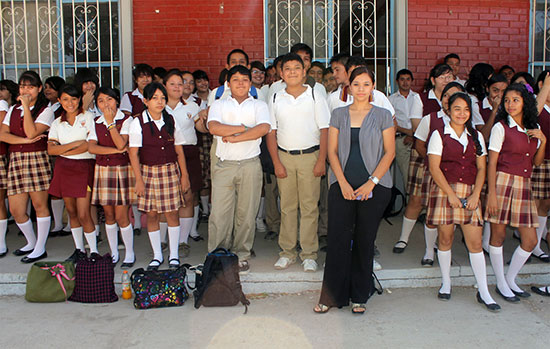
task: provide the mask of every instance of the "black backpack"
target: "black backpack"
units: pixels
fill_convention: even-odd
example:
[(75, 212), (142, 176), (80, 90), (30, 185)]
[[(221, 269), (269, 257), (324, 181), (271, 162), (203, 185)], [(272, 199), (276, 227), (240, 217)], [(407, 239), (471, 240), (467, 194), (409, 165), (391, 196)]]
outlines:
[(196, 278), (194, 296), (194, 305), (197, 309), (202, 305), (207, 307), (212, 306), (234, 306), (240, 301), (245, 307), (245, 315), (247, 312), (247, 307), (250, 303), (246, 298), (242, 290), (239, 275), (238, 256), (223, 248), (219, 248), (207, 254), (201, 273), (196, 271)]
[[(391, 197), (389, 202), (383, 214), (383, 218), (385, 219), (388, 224), (392, 225), (392, 223), (387, 219), (398, 215), (399, 215), (404, 207), (405, 207), (406, 203), (404, 194), (395, 186), (394, 185), (391, 189)], [(401, 197), (401, 207), (398, 209), (394, 210), (394, 208), (397, 197)]]

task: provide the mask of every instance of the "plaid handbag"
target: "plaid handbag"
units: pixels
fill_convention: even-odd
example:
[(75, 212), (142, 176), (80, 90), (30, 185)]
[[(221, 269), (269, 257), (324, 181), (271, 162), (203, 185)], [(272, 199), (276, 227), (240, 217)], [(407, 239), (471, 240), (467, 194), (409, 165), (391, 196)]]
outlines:
[(108, 303), (117, 301), (118, 297), (115, 292), (114, 281), (114, 267), (110, 253), (103, 256), (96, 254), (93, 255), (78, 262), (76, 268), (76, 284), (73, 293), (69, 299), (71, 301), (86, 303)]
[(185, 264), (174, 270), (168, 270), (146, 271), (142, 268), (136, 269), (131, 276), (131, 285), (135, 294), (134, 301), (134, 307), (137, 309), (144, 309), (165, 307), (182, 306), (189, 296), (186, 286), (186, 268), (190, 267), (190, 264)]

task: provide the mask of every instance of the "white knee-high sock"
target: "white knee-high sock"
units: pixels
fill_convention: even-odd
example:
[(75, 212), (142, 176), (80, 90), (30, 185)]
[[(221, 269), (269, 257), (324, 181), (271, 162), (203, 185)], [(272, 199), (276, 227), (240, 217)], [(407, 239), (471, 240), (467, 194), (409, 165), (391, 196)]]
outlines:
[(536, 230), (537, 238), (537, 244), (532, 253), (536, 256), (539, 256), (546, 253), (541, 249), (540, 244), (541, 246), (541, 241), (546, 225), (547, 220), (547, 216), (538, 216), (538, 220), (539, 226)]
[(168, 224), (165, 222), (161, 222), (159, 223), (160, 229), (160, 234), (161, 242), (165, 243), (167, 242), (167, 238)]
[(98, 253), (97, 244), (97, 235), (96, 231), (93, 231), (89, 233), (84, 232), (84, 235), (88, 244), (90, 249), (90, 253)]
[(483, 252), (477, 253), (469, 253), (469, 257), (471, 266), (478, 286), (478, 290), (483, 301), (488, 304), (496, 303), (489, 293), (487, 282), (486, 264), (485, 259)]
[(62, 220), (64, 205), (64, 200), (62, 199), (51, 199), (52, 214), (54, 222), (53, 232), (54, 231), (58, 231), (63, 229), (63, 224)]
[(108, 241), (111, 252), (111, 256), (114, 262), (119, 260), (118, 243), (118, 226), (115, 222), (115, 224), (105, 224), (105, 228)]
[(169, 243), (170, 252), (169, 259), (178, 259), (179, 257), (178, 253), (180, 234), (180, 229), (179, 224), (178, 226), (172, 227), (168, 227), (168, 231)]
[(489, 245), (491, 233), (490, 223), (488, 222), (484, 222), (483, 228), (482, 243), (482, 248), (486, 251), (488, 252), (489, 250)]
[(426, 247), (424, 258), (425, 259), (429, 259), (433, 260), (434, 258), (434, 252), (435, 244), (437, 237), (438, 233), (437, 232), (437, 228), (430, 228), (426, 225), (425, 224), (424, 228)]
[(141, 229), (141, 212), (138, 210), (137, 205), (131, 205), (134, 218), (134, 225), (133, 225), (135, 229)]
[(442, 251), (438, 249), (438, 260), (442, 275), (442, 285), (439, 292), (447, 294), (451, 292), (451, 280), (450, 275), (451, 263), (451, 259), (452, 255), (451, 250), (446, 251)]
[(190, 232), (190, 236), (195, 237), (199, 236), (199, 234), (197, 230), (197, 226), (199, 215), (199, 206), (197, 205), (198, 206), (194, 206), (194, 214)]
[(133, 228), (131, 224), (130, 224), (126, 227), (120, 228), (122, 238), (125, 248), (125, 257), (123, 262), (126, 263), (130, 263), (134, 261), (135, 257), (133, 245)]
[(503, 247), (496, 247), (489, 244), (489, 253), (492, 267), (497, 281), (497, 285), (498, 289), (503, 295), (507, 297), (511, 297), (515, 296), (511, 289), (506, 281), (504, 274), (503, 251)]
[(27, 244), (21, 248), (19, 249), (23, 251), (28, 251), (33, 250), (36, 244), (36, 237), (33, 226), (32, 222), (29, 218), (26, 222), (22, 223), (17, 223), (17, 225), (24, 235), (27, 241)]
[(179, 243), (183, 243), (187, 244), (192, 225), (194, 221), (194, 218), (190, 217), (188, 218), (179, 218), (180, 226), (180, 234)]
[(208, 215), (209, 213), (209, 204), (208, 206), (209, 200), (209, 195), (203, 195), (205, 196), (200, 196), (201, 205), (203, 212), (203, 214)]
[(265, 217), (265, 213), (264, 209), (265, 203), (265, 197), (261, 197), (260, 202), (259, 208), (258, 210), (256, 219), (264, 219)]
[(70, 220), (68, 217), (67, 222), (66, 226), (62, 229), (67, 232), (69, 231), (72, 231), (71, 224), (70, 225)]
[(153, 259), (157, 259), (157, 260), (162, 262), (163, 260), (162, 250), (161, 243), (160, 232), (161, 231), (157, 230), (156, 231), (148, 232), (149, 237), (154, 256), (153, 255)]
[(50, 229), (51, 223), (51, 216), (45, 217), (37, 217), (37, 240), (33, 252), (27, 257), (31, 258), (35, 258), (41, 256), (46, 250), (46, 244)]
[(408, 242), (408, 240), (416, 222), (416, 218), (415, 220), (407, 218), (408, 217), (403, 216), (402, 228), (401, 233), (399, 240), (400, 241)]
[(6, 241), (6, 236), (8, 223), (8, 219), (2, 219), (4, 220), (0, 220), (0, 253), (2, 253), (6, 252), (7, 248)]
[(79, 251), (85, 252), (84, 242), (83, 235), (83, 229), (82, 227), (78, 227), (76, 228), (71, 228), (71, 230), (76, 249), (81, 250)]
[(523, 292), (523, 290), (516, 285), (515, 279), (520, 270), (523, 266), (531, 254), (531, 252), (528, 252), (522, 249), (521, 246), (518, 246), (515, 251), (512, 257), (506, 276), (506, 281), (509, 287), (514, 291), (519, 292)]

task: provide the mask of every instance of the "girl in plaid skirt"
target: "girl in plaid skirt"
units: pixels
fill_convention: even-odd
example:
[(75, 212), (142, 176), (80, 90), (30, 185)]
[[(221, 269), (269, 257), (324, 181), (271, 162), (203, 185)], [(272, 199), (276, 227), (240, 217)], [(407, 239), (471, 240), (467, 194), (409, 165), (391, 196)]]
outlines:
[(129, 134), (130, 161), (136, 180), (135, 190), (138, 197), (138, 208), (147, 214), (148, 232), (154, 255), (153, 259), (148, 266), (148, 270), (157, 270), (164, 261), (162, 253), (159, 222), (160, 214), (165, 214), (168, 225), (169, 246), (170, 250), (169, 265), (172, 269), (180, 266), (178, 251), (180, 232), (178, 210), (183, 204), (182, 195), (190, 189), (190, 184), (182, 145), (186, 142), (179, 125), (165, 109), (168, 98), (164, 85), (154, 82), (144, 88), (144, 102), (147, 108), (143, 113), (132, 121)]
[(96, 119), (93, 127), (88, 137), (90, 153), (96, 154), (96, 160), (92, 199), (92, 205), (102, 205), (105, 215), (105, 227), (114, 265), (119, 262), (118, 243), (118, 228), (119, 226), (125, 249), (125, 257), (121, 268), (131, 268), (135, 262), (135, 258), (133, 246), (133, 229), (129, 219), (129, 205), (136, 201), (134, 188), (135, 182), (130, 166), (128, 155), (128, 135), (132, 118), (118, 110), (119, 96), (111, 87), (100, 87), (96, 94), (95, 102), (102, 115)]
[[(25, 71), (19, 79), (19, 92), (18, 103), (10, 108), (4, 119), (0, 133), (0, 140), (9, 144), (8, 148), (10, 155), (8, 171), (7, 194), (11, 213), (14, 217), (18, 226), (27, 240), (27, 244), (13, 253), (18, 256), (29, 255), (23, 258), (21, 262), (30, 263), (47, 257), (45, 247), (50, 227), (51, 219), (48, 207), (48, 189), (51, 177), (51, 168), (47, 151), (47, 142), (45, 133), (49, 128), (54, 118), (53, 111), (47, 107), (48, 101), (43, 93), (42, 83), (38, 74), (32, 71)], [(32, 222), (27, 214), (27, 207), (29, 196), (35, 209), (37, 218), (37, 236), (35, 235)]]
[[(537, 213), (531, 186), (531, 176), (533, 165), (540, 166), (544, 160), (546, 144), (546, 138), (537, 123), (538, 117), (536, 102), (533, 95), (529, 93), (525, 86), (520, 84), (512, 84), (506, 89), (491, 133), (489, 145), (488, 188), (487, 208), (485, 214), (485, 219), (491, 223), (491, 233), (489, 251), (491, 262), (497, 281), (496, 291), (508, 302), (518, 302), (520, 297), (528, 297), (529, 293), (524, 291), (516, 285), (515, 279), (520, 270), (531, 254), (537, 243), (536, 227), (538, 226)], [(506, 233), (506, 224), (518, 228), (521, 238), (521, 243), (514, 252), (506, 277), (504, 274), (502, 248)]]
[(483, 137), (472, 125), (471, 116), (472, 105), (471, 100), (467, 94), (462, 92), (458, 92), (449, 97), (447, 110), (450, 116), (449, 123), (433, 132), (428, 145), (429, 168), (433, 181), (430, 187), (428, 210), (428, 215), (432, 224), (437, 225), (439, 242), (438, 251), (438, 258), (442, 276), (442, 285), (438, 293), (438, 299), (449, 300), (451, 296), (451, 281), (450, 277), (451, 259), (451, 250), (456, 223), (461, 226), (469, 253), (470, 261), (478, 286), (477, 300), (492, 311), (497, 311), (501, 308), (494, 302), (488, 290), (487, 283), (485, 259), (482, 250), (482, 225), (480, 203), (480, 195), (485, 180), (486, 168), (486, 152)]

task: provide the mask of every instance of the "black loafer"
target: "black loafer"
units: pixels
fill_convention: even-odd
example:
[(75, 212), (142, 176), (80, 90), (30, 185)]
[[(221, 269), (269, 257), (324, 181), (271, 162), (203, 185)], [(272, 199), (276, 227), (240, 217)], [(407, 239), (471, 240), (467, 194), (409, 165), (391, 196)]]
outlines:
[(404, 241), (400, 240), (394, 245), (400, 244), (400, 243), (405, 245), (402, 247), (400, 247), (394, 246), (392, 252), (398, 254), (403, 253), (406, 248), (408, 245), (408, 243)]
[(449, 301), (451, 298), (451, 293), (444, 293), (438, 292), (438, 299), (444, 301)]
[(50, 231), (48, 235), (48, 237), (53, 237), (60, 236), (60, 232), (61, 234), (62, 230), (53, 230), (55, 231)]
[(494, 312), (499, 312), (501, 308), (497, 303), (491, 303), (489, 304), (484, 302), (482, 298), (481, 297), (479, 292), (477, 292), (476, 296), (478, 303), (485, 305), (485, 306), (489, 311)]
[(58, 235), (59, 236), (67, 236), (72, 235), (72, 233), (69, 229), (69, 231), (61, 230)]
[(42, 259), (47, 258), (47, 254), (46, 250), (43, 254), (37, 257), (32, 258), (27, 256), (23, 257), (21, 260), (22, 263), (33, 263)]
[(546, 263), (550, 263), (550, 256), (545, 253), (542, 253), (542, 254), (538, 256), (533, 254), (531, 255), (534, 257), (541, 261), (541, 262)]
[(434, 262), (433, 259), (422, 259), (421, 261), (421, 265), (424, 266), (432, 267)]
[(128, 269), (133, 267), (136, 261), (135, 257), (134, 260), (135, 261), (129, 262), (124, 262), (121, 264), (121, 268), (124, 269)]
[(9, 250), (7, 248), (6, 251), (1, 253), (0, 254), (0, 258), (2, 258), (6, 256)]
[(524, 298), (528, 298), (532, 295), (529, 292), (525, 291), (518, 292), (513, 290), (512, 291), (517, 297)]
[(32, 252), (33, 251), (32, 249), (27, 251), (21, 250), (22, 249), (18, 249), (13, 252), (13, 255), (18, 256), (24, 256)]
[(199, 241), (203, 241), (204, 239), (203, 237), (199, 235), (200, 236), (193, 237), (195, 236), (190, 236), (190, 238), (197, 242)]
[(65, 260), (65, 261), (69, 262), (73, 262), (75, 264), (79, 262), (81, 260), (87, 257), (87, 256), (86, 252), (84, 252), (76, 248), (72, 255)]
[(510, 297), (504, 296), (496, 286), (495, 289), (496, 293), (500, 296), (506, 301), (512, 303), (516, 303), (520, 302), (520, 298), (516, 296)]

